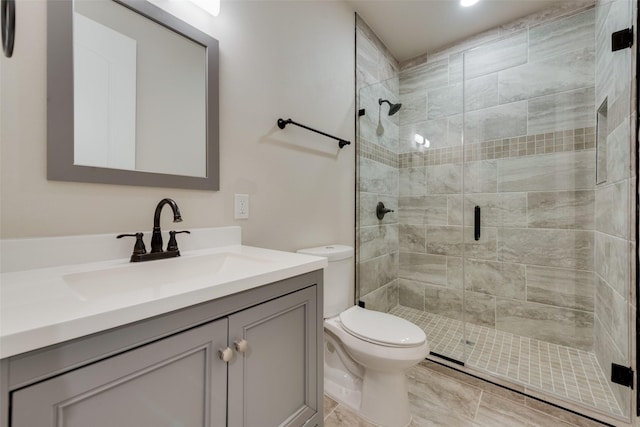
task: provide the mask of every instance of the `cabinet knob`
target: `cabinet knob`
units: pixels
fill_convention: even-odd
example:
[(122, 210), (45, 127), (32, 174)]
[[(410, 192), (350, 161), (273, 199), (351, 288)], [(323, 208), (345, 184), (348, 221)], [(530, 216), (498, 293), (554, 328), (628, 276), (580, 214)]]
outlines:
[(248, 342), (244, 339), (237, 341), (234, 342), (235, 349), (240, 353), (245, 353), (248, 349)]
[(232, 359), (233, 355), (233, 351), (231, 348), (227, 347), (226, 348), (218, 350), (218, 355), (221, 361), (228, 362)]

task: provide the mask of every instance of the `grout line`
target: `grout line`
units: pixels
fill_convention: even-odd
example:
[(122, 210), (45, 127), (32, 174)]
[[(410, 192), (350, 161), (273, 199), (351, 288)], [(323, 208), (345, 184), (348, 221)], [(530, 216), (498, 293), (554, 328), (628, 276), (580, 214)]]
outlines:
[[(595, 399), (595, 395), (593, 391), (592, 376), (588, 375), (585, 369), (585, 362), (583, 362), (583, 354), (582, 352), (578, 352), (578, 356), (580, 360), (580, 367), (582, 370), (582, 374), (583, 376), (586, 380), (587, 386), (594, 402), (598, 401)], [(590, 364), (590, 360), (589, 358), (589, 362)]]
[(480, 388), (480, 393), (473, 415), (472, 420), (476, 421), (475, 420), (478, 414), (479, 409), (483, 399), (484, 398), (485, 390), (481, 389)]
[(339, 403), (322, 419), (325, 420), (333, 414), (340, 405)]
[(568, 391), (568, 383), (565, 374), (566, 370), (567, 372), (567, 367), (564, 366), (561, 353), (560, 347), (554, 345), (555, 349), (556, 354), (557, 352), (558, 362), (560, 366), (560, 372), (562, 380), (562, 383), (565, 394), (565, 396), (570, 397)]

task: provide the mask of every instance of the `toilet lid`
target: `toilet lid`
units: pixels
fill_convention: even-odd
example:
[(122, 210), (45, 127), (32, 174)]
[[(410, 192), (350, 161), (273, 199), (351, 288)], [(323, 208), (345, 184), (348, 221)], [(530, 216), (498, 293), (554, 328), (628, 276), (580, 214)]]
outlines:
[(425, 342), (426, 338), (424, 331), (414, 324), (406, 320), (390, 314), (364, 309), (357, 306), (353, 306), (340, 314), (340, 320), (344, 328), (351, 334), (367, 341), (389, 346), (405, 347), (416, 346), (420, 345)]

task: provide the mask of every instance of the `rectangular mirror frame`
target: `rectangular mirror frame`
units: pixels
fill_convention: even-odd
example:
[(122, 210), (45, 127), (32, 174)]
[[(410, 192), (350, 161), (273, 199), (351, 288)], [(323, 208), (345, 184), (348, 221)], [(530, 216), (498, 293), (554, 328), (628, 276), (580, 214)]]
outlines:
[(218, 41), (149, 2), (140, 0), (112, 0), (190, 39), (206, 48), (207, 80), (207, 103), (206, 110), (207, 122), (206, 177), (196, 177), (137, 171), (74, 165), (74, 123), (73, 38), (73, 0), (47, 1), (47, 180), (143, 186), (194, 189), (215, 191), (219, 190), (219, 102)]

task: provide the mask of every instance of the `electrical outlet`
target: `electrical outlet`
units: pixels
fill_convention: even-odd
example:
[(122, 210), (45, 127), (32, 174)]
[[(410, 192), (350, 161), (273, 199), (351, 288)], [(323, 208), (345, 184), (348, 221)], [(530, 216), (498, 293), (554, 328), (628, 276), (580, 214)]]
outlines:
[(235, 194), (234, 213), (234, 219), (249, 219), (249, 194)]

